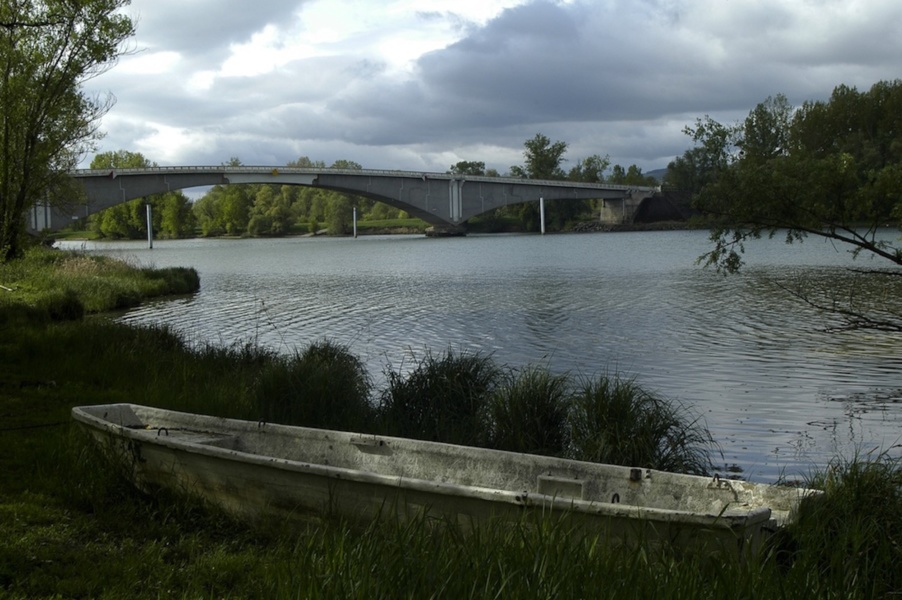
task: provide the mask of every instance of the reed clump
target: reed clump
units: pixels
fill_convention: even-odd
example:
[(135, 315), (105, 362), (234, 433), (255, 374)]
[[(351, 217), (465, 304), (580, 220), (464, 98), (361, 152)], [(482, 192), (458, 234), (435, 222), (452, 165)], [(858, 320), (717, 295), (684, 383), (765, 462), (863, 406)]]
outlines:
[(296, 351), (288, 357), (271, 356), (260, 370), (255, 385), (255, 395), (261, 418), (270, 422), (322, 428), (364, 431), (371, 427), (374, 410), (369, 400), (372, 386), (371, 379), (362, 361), (350, 352), (346, 346), (327, 340), (311, 343), (301, 352)]
[(501, 378), (501, 372), (489, 356), (479, 353), (455, 352), (451, 349), (439, 357), (428, 351), (416, 361), (414, 367), (406, 374), (389, 366), (385, 370), (387, 385), (380, 395), (377, 411), (378, 427), (382, 433), (425, 440), (479, 446), (485, 446), (487, 439), (485, 423), (487, 406)]
[(717, 446), (705, 424), (685, 406), (678, 402), (660, 397), (642, 388), (634, 378), (623, 378), (618, 375), (604, 375), (596, 378), (582, 378), (573, 397), (569, 425), (571, 458), (585, 461), (654, 468), (665, 471), (703, 475), (709, 474), (713, 468), (711, 453)]
[(796, 518), (780, 536), (776, 551), (785, 567), (792, 573), (809, 573), (822, 580), (828, 588), (841, 591), (840, 597), (887, 598), (902, 595), (902, 459), (882, 453), (878, 455), (835, 460), (827, 468), (816, 473), (808, 482), (808, 486), (824, 490), (823, 494), (806, 498), (799, 507)]
[(488, 354), (449, 351), (438, 357), (427, 351), (408, 374), (390, 369), (386, 372), (387, 386), (380, 394), (376, 420), (379, 433), (412, 438), (571, 458), (581, 460), (703, 475), (710, 473), (713, 467), (711, 453), (717, 451), (717, 445), (704, 423), (684, 405), (645, 390), (634, 380), (606, 374), (594, 377), (554, 374), (539, 366), (527, 366), (521, 369), (496, 365)]

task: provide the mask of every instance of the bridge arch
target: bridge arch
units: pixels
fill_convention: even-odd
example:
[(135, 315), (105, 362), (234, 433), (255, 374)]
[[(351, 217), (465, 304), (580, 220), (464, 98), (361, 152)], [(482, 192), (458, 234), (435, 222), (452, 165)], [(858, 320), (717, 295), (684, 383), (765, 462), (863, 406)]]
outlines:
[(58, 229), (79, 218), (133, 199), (194, 187), (236, 184), (263, 184), (311, 186), (370, 198), (401, 209), (435, 226), (456, 228), (470, 218), (500, 207), (536, 200), (585, 199), (607, 199), (638, 203), (639, 199), (655, 194), (655, 188), (635, 188), (614, 185), (493, 177), (463, 176), (449, 174), (401, 171), (322, 169), (277, 167), (161, 167), (138, 169), (77, 170), (70, 174), (83, 191), (83, 197), (64, 207), (35, 206), (29, 224), (33, 230)]

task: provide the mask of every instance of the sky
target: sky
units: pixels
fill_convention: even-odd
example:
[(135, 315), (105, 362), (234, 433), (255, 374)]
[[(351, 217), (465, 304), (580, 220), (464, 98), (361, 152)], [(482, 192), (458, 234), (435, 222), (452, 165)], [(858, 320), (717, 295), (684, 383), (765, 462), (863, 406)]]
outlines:
[(902, 79), (902, 2), (895, 0), (379, 0), (133, 0), (125, 10), (136, 22), (136, 35), (125, 45), (126, 54), (108, 71), (84, 84), (88, 94), (113, 94), (117, 102), (100, 123), (105, 135), (95, 152), (129, 150), (163, 166), (221, 165), (236, 156), (245, 165), (280, 166), (304, 156), (329, 165), (338, 160), (353, 160), (365, 168), (444, 172), (459, 161), (479, 161), (503, 174), (524, 162), (524, 142), (539, 133), (567, 144), (564, 169), (591, 155), (609, 156), (613, 164), (636, 165), (646, 172), (664, 167), (692, 145), (682, 129), (706, 114), (724, 123), (740, 122), (757, 103), (782, 92), (795, 107), (806, 101), (825, 100), (840, 83), (865, 91), (878, 81)]

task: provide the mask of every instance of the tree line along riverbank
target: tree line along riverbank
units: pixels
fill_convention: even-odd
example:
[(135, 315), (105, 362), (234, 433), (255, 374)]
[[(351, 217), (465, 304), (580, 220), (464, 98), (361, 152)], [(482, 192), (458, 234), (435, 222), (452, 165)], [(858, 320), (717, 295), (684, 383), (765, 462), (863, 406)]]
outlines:
[[(160, 596), (317, 597), (405, 596), (600, 597), (882, 597), (902, 590), (898, 565), (902, 527), (902, 476), (898, 464), (884, 457), (863, 456), (837, 463), (807, 483), (825, 489), (824, 499), (804, 505), (796, 526), (748, 561), (734, 563), (722, 557), (678, 555), (665, 548), (616, 549), (568, 527), (565, 520), (486, 529), (466, 538), (450, 524), (376, 522), (364, 529), (325, 518), (292, 528), (264, 527), (252, 529), (192, 500), (163, 492), (150, 496), (138, 493), (104, 457), (97, 455), (69, 420), (72, 405), (129, 402), (256, 419), (265, 410), (269, 419), (332, 426), (366, 427), (358, 419), (381, 405), (383, 426), (405, 435), (435, 435), (471, 443), (502, 444), (501, 436), (476, 427), (465, 412), (449, 431), (436, 431), (429, 419), (410, 420), (427, 397), (434, 402), (425, 412), (433, 414), (480, 395), (496, 398), (495, 422), (508, 418), (505, 443), (560, 452), (560, 441), (533, 434), (569, 431), (560, 399), (581, 389), (564, 377), (538, 369), (522, 368), (518, 376), (486, 357), (451, 352), (422, 357), (409, 373), (389, 375), (387, 389), (374, 393), (358, 360), (339, 346), (322, 341), (291, 355), (277, 355), (241, 341), (227, 348), (189, 343), (168, 328), (127, 326), (103, 317), (102, 313), (155, 295), (190, 293), (199, 283), (193, 270), (143, 270), (108, 259), (35, 248), (22, 260), (0, 265), (0, 415), (0, 590), (10, 597), (156, 597)], [(649, 420), (648, 397), (632, 379), (605, 379), (622, 397), (621, 427), (634, 426), (629, 436), (651, 445), (653, 436), (642, 438), (640, 424)], [(691, 411), (671, 413), (679, 433), (696, 432), (692, 447), (708, 450), (704, 430), (692, 430)], [(533, 431), (517, 420), (529, 407), (545, 420)], [(317, 393), (348, 398), (344, 403), (315, 402)], [(598, 457), (626, 462), (654, 460), (648, 456)], [(706, 464), (670, 466), (674, 471), (711, 468)], [(675, 408), (662, 398), (649, 404)], [(584, 435), (599, 435), (598, 425)], [(624, 442), (608, 444), (622, 451)]]

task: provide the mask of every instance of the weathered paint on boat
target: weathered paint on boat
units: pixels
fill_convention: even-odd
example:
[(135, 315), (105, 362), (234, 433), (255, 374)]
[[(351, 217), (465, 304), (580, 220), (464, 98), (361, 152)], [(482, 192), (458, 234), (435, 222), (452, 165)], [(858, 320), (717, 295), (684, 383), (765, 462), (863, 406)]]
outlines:
[(610, 537), (652, 539), (684, 546), (740, 551), (758, 544), (766, 533), (783, 524), (808, 490), (678, 474), (407, 439), (235, 420), (171, 411), (129, 404), (74, 407), (72, 414), (106, 448), (127, 461), (136, 484), (145, 490), (163, 486), (196, 495), (241, 517), (255, 519), (327, 512), (349, 518), (368, 519), (393, 513), (402, 518), (428, 511), (428, 515), (453, 520), (468, 528), (489, 518), (520, 518), (529, 511), (563, 515), (580, 527), (594, 527)]

